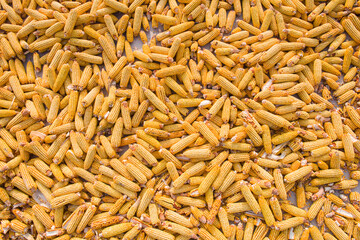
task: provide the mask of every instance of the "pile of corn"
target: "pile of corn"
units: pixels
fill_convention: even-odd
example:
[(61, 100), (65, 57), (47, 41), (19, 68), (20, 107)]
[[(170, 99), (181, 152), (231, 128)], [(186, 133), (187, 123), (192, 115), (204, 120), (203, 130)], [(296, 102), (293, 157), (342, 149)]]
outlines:
[[(0, 239), (55, 240), (107, 239), (114, 240), (187, 240), (192, 239), (215, 240), (307, 240), (360, 239), (360, 193), (354, 191), (360, 178), (359, 160), (360, 150), (360, 110), (358, 77), (360, 33), (360, 2), (353, 0), (316, 1), (312, 0), (95, 0), (54, 1), (49, 0), (0, 0)], [(131, 45), (138, 36), (143, 43), (141, 51)]]

